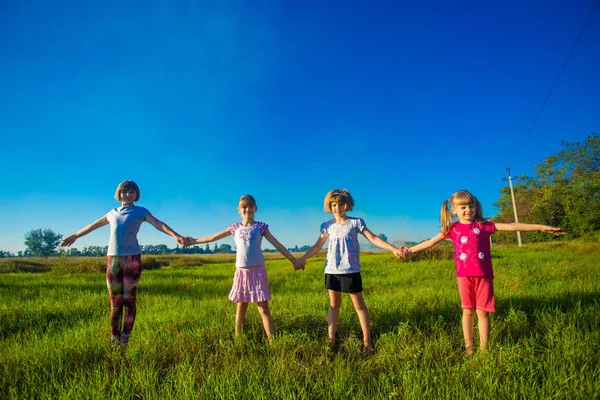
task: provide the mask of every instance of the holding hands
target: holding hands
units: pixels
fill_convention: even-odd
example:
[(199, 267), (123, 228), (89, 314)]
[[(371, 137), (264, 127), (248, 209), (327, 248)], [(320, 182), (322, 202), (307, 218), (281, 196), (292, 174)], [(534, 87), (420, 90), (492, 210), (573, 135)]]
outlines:
[(174, 237), (178, 244), (183, 245), (181, 246), (186, 246), (186, 239), (188, 238), (178, 235)]
[(182, 238), (182, 243), (181, 243), (184, 247), (188, 247), (194, 244), (195, 244), (195, 239), (189, 236), (187, 236)]
[(400, 253), (400, 258), (405, 259), (410, 256), (411, 252), (409, 248), (405, 246), (401, 246), (400, 250), (399, 248), (401, 255)]
[(408, 249), (404, 246), (400, 248), (393, 247), (392, 252), (397, 258), (402, 258), (402, 259), (406, 258), (405, 253), (405, 251)]
[(302, 256), (301, 258), (293, 260), (293, 266), (295, 271), (300, 270), (304, 270), (306, 261)]

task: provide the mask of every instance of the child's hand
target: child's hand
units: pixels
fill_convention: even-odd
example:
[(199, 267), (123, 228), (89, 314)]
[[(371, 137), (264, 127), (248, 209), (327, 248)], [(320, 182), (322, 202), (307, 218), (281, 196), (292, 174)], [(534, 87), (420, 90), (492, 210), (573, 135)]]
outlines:
[(293, 263), (294, 270), (300, 270), (298, 269), (304, 270), (305, 268), (305, 261), (302, 259), (295, 259)]
[(400, 250), (401, 250), (402, 256), (403, 260), (404, 259), (408, 258), (411, 254), (411, 252), (409, 248), (405, 246), (402, 246)]
[(195, 242), (194, 238), (193, 238), (189, 236), (183, 238), (183, 246), (187, 247), (191, 246)]
[(61, 243), (60, 244), (61, 247), (66, 247), (70, 246), (76, 241), (77, 237), (78, 236), (72, 235), (71, 235), (64, 239), (63, 239)]
[(560, 228), (559, 227), (555, 227), (547, 226), (540, 230), (545, 233), (550, 234), (557, 236), (566, 234), (566, 232)]
[(394, 248), (392, 251), (394, 255), (398, 258), (404, 258), (404, 253), (403, 255), (402, 249)]

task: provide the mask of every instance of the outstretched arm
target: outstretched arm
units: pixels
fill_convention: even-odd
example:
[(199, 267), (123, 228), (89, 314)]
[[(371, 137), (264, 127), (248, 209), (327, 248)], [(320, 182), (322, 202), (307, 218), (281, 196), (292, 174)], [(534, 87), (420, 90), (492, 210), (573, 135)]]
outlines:
[(293, 264), (296, 260), (296, 259), (271, 233), (268, 228), (264, 231), (263, 235), (273, 246)]
[(146, 215), (145, 220), (148, 222), (158, 230), (166, 234), (172, 236), (180, 245), (185, 245), (185, 239), (171, 228), (165, 223), (159, 220), (150, 213)]
[(422, 250), (432, 247), (444, 240), (444, 235), (440, 232), (435, 236), (416, 245), (409, 248), (408, 249), (409, 253), (415, 253)]
[(224, 230), (215, 234), (202, 237), (195, 239), (190, 237), (186, 237), (188, 245), (201, 244), (216, 241), (231, 235), (231, 233), (228, 228)]
[(538, 224), (516, 223), (495, 223), (496, 230), (507, 231), (539, 231), (550, 234), (555, 235), (563, 235), (567, 233), (560, 228), (544, 225)]
[(296, 264), (300, 265), (304, 265), (305, 264), (307, 259), (313, 256), (319, 252), (320, 251), (327, 240), (329, 235), (321, 234), (316, 242), (304, 255), (297, 259), (297, 263)]
[(109, 222), (105, 215), (91, 224), (85, 227), (73, 234), (62, 240), (59, 246), (66, 247), (70, 246), (80, 237), (86, 235), (91, 232), (105, 225), (109, 224)]
[(403, 258), (404, 256), (402, 250), (396, 247), (385, 241), (371, 232), (368, 228), (364, 227), (361, 233), (374, 245), (376, 246), (393, 252), (394, 255), (399, 258)]

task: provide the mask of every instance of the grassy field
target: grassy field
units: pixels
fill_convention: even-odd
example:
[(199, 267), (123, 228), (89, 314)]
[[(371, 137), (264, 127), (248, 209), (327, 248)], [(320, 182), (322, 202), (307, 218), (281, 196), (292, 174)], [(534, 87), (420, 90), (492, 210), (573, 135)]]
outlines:
[[(339, 330), (340, 348), (332, 351), (326, 347), (327, 292), (323, 287), (323, 257), (311, 259), (305, 271), (294, 272), (288, 261), (272, 256), (266, 261), (273, 298), (270, 303), (277, 333), (272, 345), (266, 342), (256, 307), (249, 307), (247, 332), (235, 341), (233, 335), (235, 307), (227, 298), (235, 266), (232, 256), (150, 260), (156, 268), (143, 272), (138, 295), (138, 316), (129, 347), (124, 351), (110, 349), (108, 323), (109, 302), (100, 268), (103, 260), (33, 260), (16, 266), (5, 260), (0, 268), (0, 328), (0, 399), (52, 398), (85, 399), (139, 398), (144, 399), (248, 398), (399, 399), (447, 398), (587, 399), (600, 398), (600, 244), (587, 242), (555, 242), (519, 247), (493, 247), (497, 312), (493, 314), (489, 352), (465, 358), (460, 323), (461, 313), (452, 260), (431, 258), (413, 262), (395, 260), (390, 253), (362, 255), (364, 296), (371, 312), (376, 354), (369, 358), (363, 357), (359, 323), (348, 297), (344, 297)], [(7, 272), (19, 270), (47, 272)]]

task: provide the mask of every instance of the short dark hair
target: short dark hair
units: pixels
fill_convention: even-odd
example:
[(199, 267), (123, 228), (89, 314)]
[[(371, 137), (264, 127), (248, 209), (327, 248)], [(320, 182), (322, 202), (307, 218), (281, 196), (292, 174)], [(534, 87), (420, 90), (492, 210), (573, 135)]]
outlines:
[(122, 201), (121, 196), (121, 192), (124, 190), (134, 190), (136, 193), (136, 197), (134, 201), (138, 201), (140, 198), (140, 190), (138, 186), (134, 181), (130, 180), (126, 180), (122, 182), (121, 182), (118, 186), (115, 193), (115, 199), (120, 202)]

